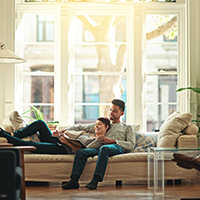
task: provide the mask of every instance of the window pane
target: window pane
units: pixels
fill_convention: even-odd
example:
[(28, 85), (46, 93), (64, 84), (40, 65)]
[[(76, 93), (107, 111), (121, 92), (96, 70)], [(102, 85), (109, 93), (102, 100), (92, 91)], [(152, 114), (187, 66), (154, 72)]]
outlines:
[(24, 111), (31, 109), (31, 105), (35, 105), (39, 108), (42, 104), (42, 111), (44, 115), (44, 121), (54, 121), (54, 73), (54, 34), (55, 14), (24, 14), (23, 17), (23, 48), (24, 58), (28, 60), (23, 66), (23, 83), (22, 87), (23, 95), (23, 101), (22, 103)]
[(75, 116), (75, 122), (76, 124), (81, 123), (91, 123), (95, 122), (95, 121), (99, 116), (99, 106), (97, 105), (76, 105), (74, 109), (76, 110), (74, 110)]
[(74, 86), (75, 92), (74, 96), (75, 110), (75, 121), (94, 120), (100, 116), (108, 116), (110, 104), (113, 98), (121, 98), (126, 102), (127, 97), (126, 96), (127, 87), (126, 86), (127, 82), (126, 71), (127, 66), (126, 61), (126, 15), (90, 15), (84, 14), (86, 15), (76, 15), (74, 22), (74, 57)]
[(177, 23), (174, 22), (173, 26), (171, 25), (170, 29), (162, 35), (160, 35), (160, 32), (154, 32), (154, 33), (151, 31), (155, 30), (170, 21), (177, 17), (176, 15), (147, 15), (146, 18), (146, 33), (152, 36), (147, 37), (146, 52), (146, 72), (168, 71), (177, 71), (177, 62), (178, 58), (177, 45)]
[(76, 43), (81, 42), (125, 42), (126, 40), (126, 16), (124, 15), (76, 15), (75, 22), (75, 36), (74, 40)]
[(53, 14), (37, 14), (39, 15), (33, 14), (24, 14), (23, 21), (24, 24), (23, 35), (24, 42), (35, 42), (39, 40), (37, 39), (41, 39), (38, 41), (44, 41), (42, 42), (49, 41), (54, 41), (54, 33), (55, 15)]
[(148, 75), (146, 80), (147, 86), (147, 102), (177, 102), (177, 95), (176, 91), (177, 87), (177, 76), (175, 75)]
[(24, 76), (23, 79), (23, 102), (26, 103), (54, 103), (54, 77), (52, 76)]
[(149, 72), (171, 71), (177, 71), (177, 45), (175, 44), (171, 45), (163, 44), (147, 44), (146, 47), (146, 71)]
[[(49, 15), (45, 15), (39, 14), (40, 15), (32, 14), (24, 14), (23, 19), (24, 32), (23, 33), (23, 49), (24, 55), (23, 57), (29, 61), (25, 63), (23, 68), (24, 72), (29, 72), (33, 71), (31, 66), (42, 65), (49, 65), (53, 66), (54, 64), (54, 45), (53, 40), (54, 42), (54, 20), (55, 16), (53, 14)], [(44, 71), (46, 70), (41, 70)]]
[[(123, 60), (124, 60), (125, 54), (126, 45), (124, 44), (117, 44), (101, 45), (89, 44), (85, 45), (81, 44), (83, 45), (76, 45), (75, 48), (75, 71), (77, 72), (88, 71), (95, 72), (93, 71), (108, 72), (122, 72), (126, 71), (126, 61), (123, 62), (119, 64), (117, 61), (119, 62)], [(118, 55), (118, 51), (122, 51), (122, 54)], [(100, 50), (103, 53), (99, 53)], [(99, 61), (100, 58), (100, 63)]]
[(126, 76), (118, 75), (102, 75), (76, 75), (74, 79), (75, 79), (75, 103), (110, 103), (114, 96), (116, 96), (121, 99), (123, 99), (126, 103), (126, 95), (127, 89), (126, 82), (127, 84)]
[[(126, 54), (126, 17), (123, 15), (80, 15), (75, 17), (75, 30), (74, 39), (75, 45), (74, 49), (75, 53), (75, 71), (83, 71), (86, 69), (89, 71), (99, 71), (120, 72), (125, 71), (126, 66), (126, 62), (124, 62)], [(111, 25), (114, 23), (116, 25)]]
[(146, 15), (146, 33), (147, 37), (146, 46), (146, 64), (145, 68), (146, 76), (146, 95), (147, 111), (146, 115), (147, 123), (147, 131), (151, 131), (158, 130), (163, 122), (169, 114), (176, 110), (177, 106), (177, 94), (176, 92), (179, 74), (178, 73), (178, 47), (177, 43), (178, 37), (177, 25), (178, 27), (177, 19), (177, 15), (169, 15)]
[[(24, 72), (36, 72), (34, 73), (41, 72), (54, 72), (54, 65), (52, 64), (47, 64), (47, 62), (45, 63), (44, 61), (44, 64), (41, 60), (40, 64), (34, 63), (36, 64), (30, 65), (30, 63), (24, 64), (23, 68)], [(50, 61), (49, 59), (49, 63), (53, 63)]]
[(45, 45), (31, 44), (33, 45), (26, 44), (24, 46), (24, 52), (25, 56), (24, 56), (27, 60), (28, 62), (25, 63), (23, 69), (24, 72), (41, 71), (46, 72), (50, 72), (54, 71), (54, 45)]
[[(75, 117), (75, 124), (80, 124), (78, 123), (84, 124), (91, 123), (95, 122), (98, 117), (102, 116), (109, 117), (109, 113), (110, 105), (75, 105), (74, 109)], [(122, 117), (122, 121), (126, 121), (126, 111), (125, 109), (125, 113)], [(103, 115), (99, 114), (101, 113), (101, 110), (106, 110), (105, 114)]]

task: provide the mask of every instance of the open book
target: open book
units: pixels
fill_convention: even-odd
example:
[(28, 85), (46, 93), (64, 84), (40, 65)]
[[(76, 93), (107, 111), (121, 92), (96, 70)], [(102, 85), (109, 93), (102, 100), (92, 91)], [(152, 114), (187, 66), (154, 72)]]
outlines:
[(102, 144), (96, 139), (98, 138), (94, 138), (92, 137), (88, 134), (81, 135), (77, 138), (76, 139), (72, 138), (69, 138), (67, 135), (63, 134), (63, 136), (73, 144), (79, 147), (84, 148), (98, 148), (102, 146)]

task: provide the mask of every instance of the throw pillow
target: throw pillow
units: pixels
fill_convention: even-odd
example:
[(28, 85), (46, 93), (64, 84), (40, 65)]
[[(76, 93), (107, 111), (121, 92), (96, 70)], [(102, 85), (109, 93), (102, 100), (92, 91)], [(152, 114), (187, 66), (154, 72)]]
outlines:
[(191, 135), (196, 135), (198, 132), (199, 131), (197, 126), (194, 124), (189, 124), (183, 132), (183, 133)]
[[(3, 127), (5, 131), (10, 132), (8, 133), (14, 132), (20, 129), (21, 129), (26, 126), (26, 123), (23, 118), (19, 115), (18, 111), (13, 111), (11, 114), (5, 117), (2, 123), (3, 123)], [(22, 139), (22, 140), (27, 141), (41, 142), (40, 141), (38, 134), (37, 133), (33, 135)]]
[(165, 121), (160, 128), (160, 131), (158, 137), (157, 147), (175, 147), (176, 141), (178, 137), (182, 134), (183, 134), (182, 131), (188, 126), (191, 121), (192, 115), (191, 113), (185, 113), (181, 114), (181, 113), (177, 111), (170, 115)]
[(3, 137), (0, 137), (0, 143), (8, 143), (7, 139)]
[(14, 132), (26, 126), (26, 125), (23, 119), (19, 114), (17, 111), (14, 111), (11, 113), (3, 119), (3, 122), (2, 122), (4, 130), (6, 130), (8, 132)]
[(133, 128), (134, 132), (138, 132), (140, 129), (140, 124), (133, 124)]
[(156, 146), (158, 133), (157, 132), (147, 133), (136, 132), (135, 135), (136, 133), (136, 142), (135, 149), (131, 152), (147, 152), (149, 146), (150, 147), (154, 147)]

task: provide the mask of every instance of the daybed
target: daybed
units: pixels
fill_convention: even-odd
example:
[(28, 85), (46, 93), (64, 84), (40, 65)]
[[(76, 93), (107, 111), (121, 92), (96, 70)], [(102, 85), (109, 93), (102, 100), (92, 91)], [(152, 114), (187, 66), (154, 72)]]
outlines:
[[(147, 154), (147, 148), (153, 146), (157, 145), (161, 147), (163, 146), (183, 148), (197, 148), (197, 139), (196, 135), (198, 131), (196, 125), (190, 125), (191, 115), (185, 114), (176, 113), (174, 116), (169, 116), (165, 121), (161, 127), (160, 132), (156, 132), (146, 133), (136, 132), (136, 137), (137, 141), (135, 150), (133, 152), (114, 156), (109, 158), (109, 160), (105, 176), (104, 181), (128, 181), (147, 180)], [(72, 168), (74, 157), (74, 155), (50, 155), (27, 153), (25, 156), (25, 177), (26, 181), (36, 181), (59, 182), (63, 182), (69, 179)], [(165, 163), (165, 179), (190, 179), (197, 178), (198, 174), (196, 170), (194, 169), (187, 170), (176, 165), (176, 163), (168, 159)], [(90, 181), (92, 177), (95, 168), (97, 157), (89, 158), (82, 175), (80, 181)], [(4, 139), (2, 138), (0, 142)]]

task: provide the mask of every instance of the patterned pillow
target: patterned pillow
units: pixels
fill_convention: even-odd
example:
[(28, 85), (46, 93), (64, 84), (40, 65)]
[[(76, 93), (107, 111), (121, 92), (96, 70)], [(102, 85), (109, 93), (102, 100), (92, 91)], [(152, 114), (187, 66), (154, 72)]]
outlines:
[(134, 133), (136, 134), (136, 144), (135, 149), (131, 152), (147, 152), (147, 148), (150, 147), (155, 147), (157, 142), (157, 140), (158, 132), (144, 133), (138, 132)]

